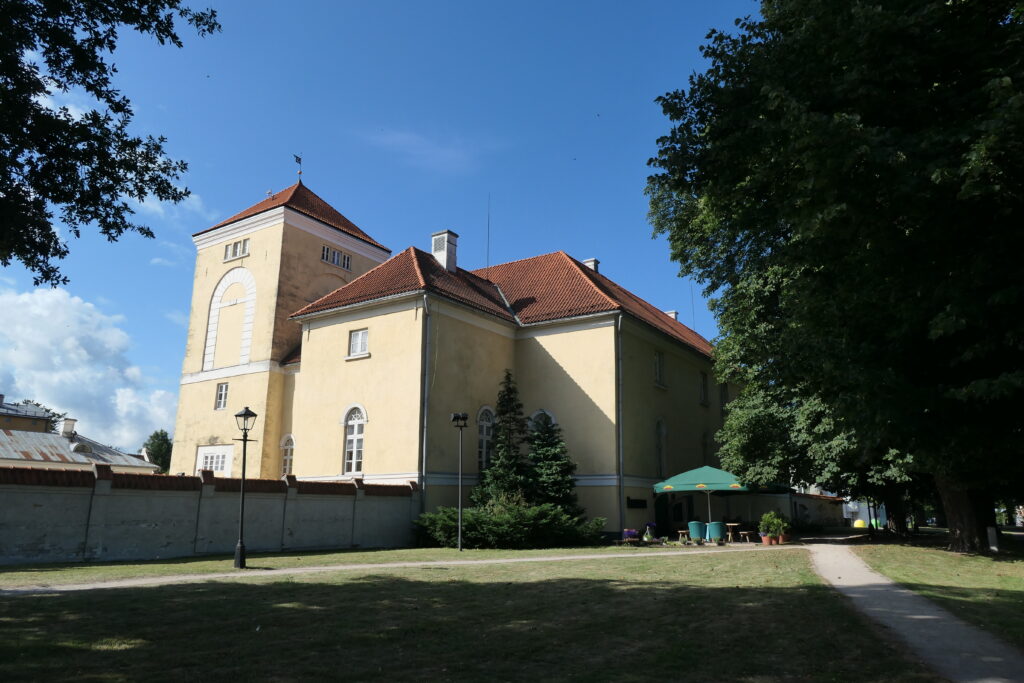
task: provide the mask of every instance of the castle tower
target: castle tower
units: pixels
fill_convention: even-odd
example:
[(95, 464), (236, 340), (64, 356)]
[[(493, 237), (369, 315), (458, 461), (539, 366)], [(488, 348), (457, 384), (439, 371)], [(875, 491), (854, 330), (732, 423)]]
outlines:
[(287, 318), (295, 311), (343, 285), (386, 260), (391, 252), (299, 182), (214, 226), (192, 235), (197, 251), (191, 308), (175, 428), (171, 474), (211, 468), (221, 476), (241, 476), (241, 449), (234, 415), (246, 405), (258, 414), (248, 454), (247, 477), (278, 478), (283, 474), (293, 449), (302, 447), (291, 436), (291, 396), (299, 354), (301, 326)]

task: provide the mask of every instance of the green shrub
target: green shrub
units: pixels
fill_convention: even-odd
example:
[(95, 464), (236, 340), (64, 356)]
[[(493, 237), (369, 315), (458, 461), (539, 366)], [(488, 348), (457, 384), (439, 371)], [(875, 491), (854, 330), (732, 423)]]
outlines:
[(770, 511), (763, 514), (758, 525), (759, 532), (766, 534), (771, 537), (777, 537), (786, 533), (790, 530), (790, 523), (786, 517), (775, 511)]
[[(605, 520), (601, 518), (586, 520), (573, 517), (554, 504), (526, 505), (520, 497), (493, 499), (481, 507), (463, 508), (463, 548), (491, 548), (514, 549), (564, 547), (595, 544), (599, 541)], [(434, 512), (421, 514), (416, 523), (431, 541), (446, 548), (457, 546), (458, 518), (457, 508), (440, 507)]]

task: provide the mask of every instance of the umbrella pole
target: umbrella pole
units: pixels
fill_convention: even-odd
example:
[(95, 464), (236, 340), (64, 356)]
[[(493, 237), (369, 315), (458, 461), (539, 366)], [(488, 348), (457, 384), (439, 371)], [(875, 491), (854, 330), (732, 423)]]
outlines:
[(710, 525), (711, 519), (711, 514), (710, 495), (710, 491), (706, 491), (707, 500), (708, 506), (708, 522)]

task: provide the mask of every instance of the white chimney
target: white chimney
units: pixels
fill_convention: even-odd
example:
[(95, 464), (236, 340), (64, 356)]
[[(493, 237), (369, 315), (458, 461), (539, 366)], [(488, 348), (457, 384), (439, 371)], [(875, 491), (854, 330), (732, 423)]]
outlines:
[(669, 310), (664, 312), (671, 318), (676, 321), (678, 321), (678, 311), (676, 310)]
[(600, 261), (595, 258), (591, 258), (583, 260), (583, 264), (587, 267), (595, 271), (595, 272), (599, 272), (599, 265)]
[(70, 418), (64, 418), (62, 428), (62, 436), (67, 438), (71, 438), (75, 433), (75, 426), (78, 420)]
[(456, 272), (457, 268), (457, 261), (456, 256), (458, 235), (454, 232), (450, 230), (444, 230), (432, 234), (432, 253), (436, 260), (449, 272)]

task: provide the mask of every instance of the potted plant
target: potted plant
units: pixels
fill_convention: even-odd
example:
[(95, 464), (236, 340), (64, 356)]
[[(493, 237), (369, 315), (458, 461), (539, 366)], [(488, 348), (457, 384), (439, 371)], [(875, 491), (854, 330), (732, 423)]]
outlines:
[(783, 515), (779, 515), (779, 520), (777, 524), (779, 539), (780, 544), (788, 542), (791, 538), (790, 533), (792, 527), (788, 519)]
[(762, 538), (762, 542), (766, 545), (776, 544), (782, 528), (781, 523), (785, 521), (780, 514), (775, 511), (770, 511), (763, 514), (759, 523), (758, 528)]

